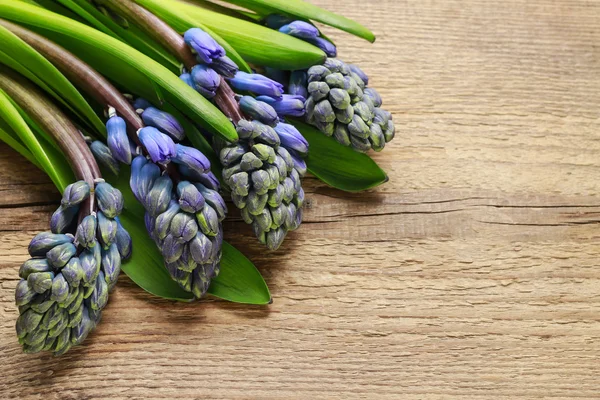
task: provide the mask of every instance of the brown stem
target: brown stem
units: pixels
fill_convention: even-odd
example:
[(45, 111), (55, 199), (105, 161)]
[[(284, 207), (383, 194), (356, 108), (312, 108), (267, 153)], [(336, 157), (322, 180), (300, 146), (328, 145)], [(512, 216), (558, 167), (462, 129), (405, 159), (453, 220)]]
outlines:
[(241, 111), (238, 103), (235, 97), (235, 94), (225, 79), (221, 78), (221, 81), (214, 100), (217, 105), (222, 112), (236, 125), (237, 125), (239, 121), (245, 118)]
[[(111, 106), (115, 108), (120, 116), (126, 121), (134, 133), (144, 126), (140, 118), (133, 107), (111, 83), (89, 65), (67, 50), (44, 37), (21, 26), (0, 18), (0, 24), (15, 34), (43, 55), (59, 69), (72, 81), (100, 103), (106, 107)], [(137, 136), (133, 134), (137, 144)]]
[[(0, 88), (6, 92), (20, 107), (24, 109), (31, 118), (50, 135), (53, 137), (64, 154), (77, 179), (86, 181), (90, 187), (94, 188), (96, 178), (102, 178), (98, 165), (80, 132), (61, 111), (42, 93), (34, 86), (12, 72), (0, 70)], [(80, 211), (80, 220), (94, 210), (94, 198), (92, 193)]]
[(107, 5), (112, 8), (117, 12), (123, 14), (126, 18), (130, 19), (158, 42), (184, 65), (189, 72), (198, 63), (181, 35), (173, 29), (165, 22), (150, 11), (131, 0), (103, 0), (102, 3)]

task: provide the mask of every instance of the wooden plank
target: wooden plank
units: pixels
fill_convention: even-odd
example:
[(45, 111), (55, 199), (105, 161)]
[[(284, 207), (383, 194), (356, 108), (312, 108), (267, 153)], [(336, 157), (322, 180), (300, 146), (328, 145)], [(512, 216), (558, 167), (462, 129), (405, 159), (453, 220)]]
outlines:
[(313, 0), (317, 4), (355, 19), (374, 29), (379, 38), (374, 45), (329, 29), (324, 30), (339, 43), (341, 58), (362, 66), (394, 115), (399, 137), (375, 158), (391, 177), (385, 186), (359, 195), (332, 190), (312, 177), (305, 180), (308, 203), (304, 225), (276, 252), (263, 251), (234, 211), (226, 225), (228, 238), (261, 268), (275, 300), (270, 307), (251, 307), (210, 300), (196, 304), (179, 304), (150, 297), (122, 275), (98, 330), (79, 348), (58, 359), (45, 355), (23, 355), (14, 337), (15, 308), (12, 300), (19, 264), (26, 259), (26, 245), (34, 233), (47, 228), (48, 219), (59, 198), (49, 181), (12, 151), (0, 145), (0, 352), (0, 398), (121, 399), (219, 399), (242, 398), (269, 399), (432, 399), (599, 398), (600, 316), (599, 227), (600, 218), (599, 141), (600, 68), (597, 46), (600, 41), (600, 3), (584, 1), (393, 0)]

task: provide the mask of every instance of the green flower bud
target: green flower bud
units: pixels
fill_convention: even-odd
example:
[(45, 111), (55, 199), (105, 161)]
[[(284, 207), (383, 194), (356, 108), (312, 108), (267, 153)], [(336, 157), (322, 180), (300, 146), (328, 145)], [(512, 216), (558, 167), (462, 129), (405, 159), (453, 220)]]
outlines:
[(244, 154), (240, 163), (240, 166), (242, 170), (248, 172), (253, 171), (262, 167), (263, 166), (263, 162), (254, 154), (250, 152)]
[(335, 110), (337, 118), (337, 111), (338, 110), (343, 110), (347, 109), (350, 105), (350, 96), (346, 91), (342, 89), (335, 88), (330, 91), (329, 96), (329, 100), (332, 106), (337, 109)]

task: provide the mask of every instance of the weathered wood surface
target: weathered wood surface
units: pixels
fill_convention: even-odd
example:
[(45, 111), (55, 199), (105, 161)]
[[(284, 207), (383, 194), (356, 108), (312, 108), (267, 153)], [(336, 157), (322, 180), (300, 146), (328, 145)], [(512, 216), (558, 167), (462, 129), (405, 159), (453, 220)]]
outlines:
[(211, 301), (199, 304), (177, 304), (152, 298), (122, 276), (99, 328), (82, 347), (57, 360), (47, 355), (22, 355), (13, 333), (16, 316), (13, 295), (19, 265), (26, 257), (26, 244), (35, 232), (44, 229), (59, 197), (47, 179), (3, 145), (0, 156), (0, 398), (30, 399), (171, 399), (240, 398), (273, 399), (362, 398), (383, 399), (598, 398), (600, 394), (600, 244), (600, 125), (598, 118), (600, 99), (600, 3), (591, 1), (515, 0), (510, 1), (466, 0), (397, 1), (393, 0), (314, 0), (319, 4), (363, 22), (379, 35), (375, 45), (326, 29), (339, 42), (342, 58), (362, 65), (394, 114), (399, 136), (376, 160), (389, 172), (390, 183), (368, 193), (348, 195), (328, 188), (314, 179), (305, 180), (310, 204), (302, 230), (292, 234), (279, 252), (267, 253), (251, 238), (250, 230), (239, 221), (229, 222), (229, 239), (246, 252), (265, 274), (275, 300), (271, 307), (250, 307)]

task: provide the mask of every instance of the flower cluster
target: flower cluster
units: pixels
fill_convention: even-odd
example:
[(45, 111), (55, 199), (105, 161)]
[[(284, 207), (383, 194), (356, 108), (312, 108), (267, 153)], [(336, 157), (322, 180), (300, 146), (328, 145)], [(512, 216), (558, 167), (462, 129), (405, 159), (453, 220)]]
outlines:
[[(240, 120), (236, 128), (239, 138), (238, 143), (225, 143), (220, 140), (215, 140), (215, 146), (219, 152), (219, 159), (224, 167), (223, 178), (231, 190), (232, 201), (240, 211), (245, 222), (251, 224), (259, 242), (274, 250), (281, 245), (288, 231), (297, 229), (301, 225), (304, 199), (301, 178), (306, 173), (307, 167), (303, 158), (308, 152), (308, 143), (295, 127), (284, 122), (286, 117), (291, 116), (302, 117), (305, 113), (305, 96), (285, 94), (283, 84), (260, 74), (239, 71), (236, 66), (227, 69), (228, 74), (221, 74), (236, 91), (250, 92), (256, 94), (256, 98), (247, 95), (238, 97), (240, 110), (251, 120)], [(212, 38), (198, 29), (190, 29), (185, 35), (187, 43), (198, 53), (207, 48), (214, 49), (216, 44)], [(184, 73), (183, 79), (200, 92), (193, 72), (191, 81)], [(223, 52), (218, 51), (220, 59), (225, 56)], [(204, 59), (209, 59), (207, 52)]]
[(218, 180), (210, 171), (210, 162), (199, 150), (179, 143), (185, 136), (183, 128), (172, 115), (154, 107), (144, 99), (136, 99), (134, 106), (146, 125), (136, 133), (141, 148), (132, 151), (134, 146), (128, 136), (125, 121), (117, 115), (114, 109), (109, 110), (110, 117), (107, 123), (108, 149), (114, 159), (131, 165), (130, 186), (137, 200), (144, 206), (146, 227), (150, 236), (154, 241), (163, 255), (165, 266), (174, 280), (198, 298), (202, 297), (207, 291), (211, 281), (219, 272), (223, 234), (221, 223), (227, 212), (226, 205), (218, 192), (219, 186)]
[[(21, 280), (17, 286), (15, 296), (20, 315), (16, 324), (17, 335), (26, 352), (51, 351), (58, 355), (65, 353), (73, 346), (81, 343), (100, 321), (102, 312), (107, 303), (109, 292), (117, 282), (122, 261), (131, 255), (131, 238), (118, 219), (123, 207), (123, 198), (120, 192), (102, 180), (97, 180), (93, 192), (86, 181), (80, 181), (68, 186), (63, 195), (61, 205), (51, 218), (51, 232), (43, 232), (34, 237), (28, 248), (31, 258), (22, 265), (19, 272)], [(93, 211), (77, 224), (76, 220), (81, 208), (89, 205), (98, 212)]]

